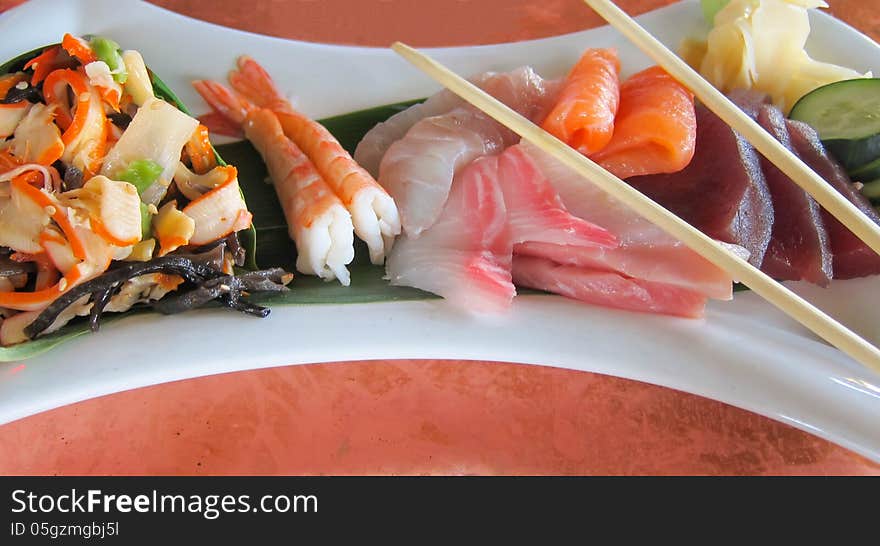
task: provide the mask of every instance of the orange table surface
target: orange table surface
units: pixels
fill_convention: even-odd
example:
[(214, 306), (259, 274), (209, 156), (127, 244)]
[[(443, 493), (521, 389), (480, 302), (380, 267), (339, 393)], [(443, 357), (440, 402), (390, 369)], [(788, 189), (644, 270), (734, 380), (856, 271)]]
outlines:
[[(302, 365), (226, 374), (160, 385), (107, 396), (50, 411), (0, 427), (0, 474), (740, 474), (833, 474), (880, 475), (880, 465), (812, 435), (728, 405), (657, 386), (595, 374), (544, 367), (489, 362), (405, 360)], [(464, 45), (529, 39), (577, 31), (602, 23), (580, 0), (485, 0), (463, 1), (361, 0), (238, 1), (157, 0), (156, 4), (181, 13), (223, 25), (281, 37), (322, 42), (383, 46), (398, 38), (418, 46)], [(828, 0), (833, 14), (877, 39), (880, 35), (880, 11), (877, 0)], [(617, 3), (634, 15), (667, 4), (667, 0), (621, 0)], [(0, 0), (0, 11), (22, 2)]]

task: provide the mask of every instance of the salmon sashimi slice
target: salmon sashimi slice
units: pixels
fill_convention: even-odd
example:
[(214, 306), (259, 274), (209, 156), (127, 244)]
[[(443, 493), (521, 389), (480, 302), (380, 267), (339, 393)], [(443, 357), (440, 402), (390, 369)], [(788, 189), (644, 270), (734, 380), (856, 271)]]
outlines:
[(542, 123), (543, 128), (564, 142), (586, 155), (590, 155), (604, 148), (611, 140), (620, 99), (620, 86), (619, 81), (620, 63), (615, 49), (588, 49), (569, 73), (563, 84), (556, 104)]
[[(777, 280), (804, 280), (822, 286), (827, 286), (832, 278), (832, 255), (829, 237), (821, 213), (821, 208), (813, 198), (773, 164), (762, 156), (762, 165), (774, 207), (774, 221), (770, 243), (760, 269)], [(784, 115), (781, 110), (770, 104), (764, 104), (759, 110), (757, 119), (762, 126), (787, 148), (794, 151)]]
[(714, 239), (741, 246), (749, 252), (749, 261), (758, 268), (762, 262), (770, 241), (774, 215), (773, 205), (758, 153), (748, 142), (702, 104), (695, 106), (697, 125), (696, 141), (694, 157), (687, 167), (677, 173), (649, 175), (629, 178), (627, 182), (667, 209)]
[[(600, 270), (617, 272), (629, 277), (675, 286), (718, 299), (730, 299), (732, 295), (732, 279), (719, 268), (582, 177), (525, 141), (520, 145), (558, 192), (567, 210), (579, 217), (607, 229), (619, 242), (619, 248), (607, 249), (578, 248), (570, 246), (535, 243), (516, 244), (515, 253), (549, 258), (557, 262)], [(746, 249), (731, 246), (741, 255), (748, 257)]]
[[(354, 159), (375, 177), (379, 178), (379, 169), (382, 158), (393, 143), (403, 138), (412, 126), (424, 118), (444, 114), (465, 104), (464, 100), (445, 88), (421, 103), (413, 105), (378, 124), (365, 134), (355, 150)], [(469, 78), (470, 81), (503, 103), (510, 105), (517, 105), (521, 114), (534, 121), (541, 122), (554, 103), (562, 82), (551, 80), (543, 80), (531, 67), (523, 66), (508, 72), (488, 72)]]
[(706, 298), (700, 294), (680, 287), (625, 277), (617, 273), (559, 264), (547, 259), (518, 255), (513, 258), (513, 277), (516, 285), (550, 292), (592, 304), (626, 310), (696, 318), (703, 316)]
[(573, 215), (567, 211), (561, 199), (553, 186), (518, 144), (509, 148), (499, 156), (497, 163), (497, 175), (504, 197), (513, 244), (523, 243), (528, 241), (601, 248), (614, 248), (618, 246), (616, 238), (608, 230)]
[[(842, 166), (833, 157), (829, 155), (815, 130), (805, 123), (789, 120), (787, 122), (794, 149), (803, 161), (813, 169), (833, 187), (873, 221), (880, 226), (880, 217), (868, 200), (852, 182)], [(828, 232), (833, 258), (833, 278), (846, 279), (880, 274), (880, 257), (869, 247), (823, 208), (822, 214)]]
[(497, 180), (497, 156), (478, 158), (455, 177), (448, 199), (440, 216), (434, 224), (416, 239), (405, 235), (398, 239), (386, 263), (386, 272), (391, 284), (415, 287), (441, 296), (460, 309), (478, 313), (498, 313), (508, 309), (515, 294), (511, 276), (512, 244), (503, 195)]
[(620, 103), (610, 142), (590, 158), (620, 178), (651, 174), (679, 172), (689, 164), (694, 154), (697, 127), (693, 94), (660, 67), (655, 66), (631, 76), (620, 86)]

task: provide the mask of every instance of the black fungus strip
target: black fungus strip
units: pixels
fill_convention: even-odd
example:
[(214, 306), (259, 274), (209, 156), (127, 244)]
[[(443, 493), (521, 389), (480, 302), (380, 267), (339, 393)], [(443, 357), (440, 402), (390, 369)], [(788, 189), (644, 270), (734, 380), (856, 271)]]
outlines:
[(80, 189), (84, 184), (84, 173), (79, 169), (72, 165), (68, 165), (64, 170), (64, 175), (63, 179), (64, 187), (67, 190)]
[(32, 273), (36, 271), (35, 263), (31, 262), (19, 262), (11, 259), (5, 256), (0, 256), (0, 277), (16, 276), (18, 275)]
[(195, 289), (166, 296), (152, 304), (152, 308), (163, 314), (174, 314), (182, 312), (202, 306), (213, 300), (217, 299), (223, 294), (222, 281), (223, 277), (207, 281)]
[(238, 277), (225, 274), (215, 264), (222, 261), (224, 247), (221, 245), (211, 251), (200, 254), (171, 254), (145, 262), (129, 262), (108, 271), (96, 278), (74, 287), (53, 301), (25, 330), (25, 334), (32, 339), (47, 329), (65, 309), (84, 296), (91, 295), (96, 298), (90, 322), (93, 329), (97, 329), (104, 305), (97, 305), (105, 298), (112, 298), (112, 293), (129, 279), (153, 273), (176, 274), (195, 287), (191, 290), (182, 291), (162, 299), (151, 305), (157, 310), (166, 314), (180, 312), (195, 308), (215, 299), (227, 307), (257, 316), (264, 317), (268, 315), (268, 309), (239, 300), (245, 291), (287, 291), (285, 284), (290, 281), (292, 275), (280, 269), (267, 270), (263, 272), (250, 272)]
[(93, 294), (92, 299), (93, 304), (90, 311), (89, 320), (90, 330), (93, 332), (97, 332), (100, 327), (100, 321), (103, 311), (106, 306), (117, 292), (121, 285), (113, 285), (108, 288)]
[(291, 274), (280, 268), (273, 268), (271, 269), (248, 272), (235, 277), (239, 289), (244, 291), (261, 292), (284, 291), (277, 287), (284, 287), (292, 278)]
[(233, 232), (225, 239), (227, 250), (232, 254), (234, 263), (235, 265), (240, 267), (245, 264), (246, 256), (246, 251), (240, 242), (237, 232)]
[[(26, 100), (32, 103), (39, 103), (44, 102), (42, 91), (37, 87), (32, 86), (27, 82), (22, 82), (15, 86), (9, 89), (6, 95), (0, 102), (0, 104), (10, 104), (24, 101)], [(22, 83), (26, 84), (26, 87), (21, 88), (17, 85), (21, 85)]]
[(111, 121), (116, 126), (123, 130), (127, 129), (133, 118), (129, 114), (122, 112), (115, 112), (117, 113), (112, 113), (107, 116)]
[(219, 245), (207, 250), (193, 253), (180, 252), (173, 254), (188, 257), (195, 264), (214, 270), (221, 271), (223, 267), (224, 249), (222, 241)]
[(270, 313), (270, 309), (237, 299), (233, 300), (223, 300), (223, 306), (261, 318), (266, 318)]

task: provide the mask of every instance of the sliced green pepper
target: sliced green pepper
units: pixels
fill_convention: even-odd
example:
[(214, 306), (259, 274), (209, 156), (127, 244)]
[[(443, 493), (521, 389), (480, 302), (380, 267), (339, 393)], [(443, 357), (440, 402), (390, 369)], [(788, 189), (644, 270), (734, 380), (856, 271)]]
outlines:
[[(136, 160), (129, 164), (129, 166), (116, 177), (121, 181), (128, 182), (135, 186), (140, 195), (157, 180), (161, 174), (163, 170), (161, 166), (152, 160)], [(142, 226), (142, 235), (144, 239), (149, 237), (151, 232), (151, 223), (152, 217), (146, 204), (140, 203)]]
[(107, 38), (99, 37), (95, 37), (90, 40), (90, 45), (97, 58), (107, 64), (110, 69), (114, 79), (118, 83), (123, 84), (127, 79), (127, 73), (120, 51), (120, 46), (114, 41)]
[(710, 25), (714, 25), (714, 21), (715, 15), (723, 9), (729, 2), (729, 0), (701, 0), (701, 5), (705, 19)]
[(126, 169), (117, 176), (119, 180), (131, 183), (137, 188), (139, 194), (141, 194), (158, 179), (164, 169), (161, 166), (152, 160), (137, 160), (130, 163)]

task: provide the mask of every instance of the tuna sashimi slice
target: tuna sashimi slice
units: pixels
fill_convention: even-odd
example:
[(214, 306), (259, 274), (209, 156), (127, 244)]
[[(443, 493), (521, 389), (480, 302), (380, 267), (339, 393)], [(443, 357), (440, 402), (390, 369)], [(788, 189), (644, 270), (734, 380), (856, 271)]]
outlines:
[(694, 154), (697, 126), (693, 94), (660, 67), (654, 66), (631, 76), (620, 86), (620, 103), (611, 140), (607, 145), (590, 158), (620, 178), (651, 174), (679, 172), (689, 164)]
[[(841, 165), (827, 153), (815, 130), (805, 123), (788, 120), (788, 124), (793, 146), (800, 158), (819, 174), (833, 187), (876, 223), (880, 226), (880, 217), (869, 202), (852, 182)], [(833, 278), (847, 279), (876, 274), (880, 274), (880, 257), (876, 253), (829, 213), (823, 209), (822, 214), (828, 232), (833, 258)]]
[(587, 268), (558, 264), (548, 259), (524, 256), (515, 256), (513, 262), (513, 277), (516, 285), (547, 291), (593, 304), (627, 310), (695, 318), (703, 316), (706, 300), (705, 296), (680, 287), (625, 277), (614, 272), (598, 271)]
[(503, 192), (512, 239), (514, 244), (528, 241), (598, 248), (613, 248), (618, 246), (616, 237), (604, 228), (575, 216), (568, 212), (554, 187), (518, 144), (509, 148), (499, 156), (496, 162), (498, 180)]
[[(761, 267), (762, 271), (779, 280), (804, 280), (826, 287), (832, 276), (832, 255), (829, 239), (818, 203), (771, 162), (762, 156), (762, 166), (773, 203), (775, 220), (772, 229), (771, 239)], [(777, 107), (766, 103), (760, 108), (757, 119), (762, 126), (787, 148), (794, 151), (784, 115)]]
[(770, 194), (761, 166), (760, 157), (752, 146), (705, 106), (696, 104), (697, 133), (694, 158), (687, 167), (678, 173), (652, 175), (629, 178), (628, 182), (654, 200), (692, 225), (715, 239), (743, 247), (749, 252), (752, 265), (760, 266), (770, 241), (774, 212)]
[[(732, 280), (728, 275), (682, 243), (668, 234), (554, 159), (526, 142), (520, 146), (557, 190), (567, 210), (579, 217), (603, 227), (615, 236), (619, 243), (619, 248), (609, 249), (576, 248), (536, 243), (526, 243), (516, 246), (515, 252), (550, 258), (557, 262), (622, 273), (626, 276), (675, 286), (701, 293), (711, 298), (730, 299), (732, 292)], [(748, 255), (744, 249), (738, 249), (741, 255)]]
[(497, 181), (497, 157), (479, 158), (456, 176), (447, 202), (438, 220), (417, 239), (406, 236), (398, 238), (386, 263), (387, 277), (393, 285), (411, 286), (440, 295), (459, 308), (480, 313), (496, 313), (508, 308), (515, 294), (511, 276), (512, 245), (503, 195)]

